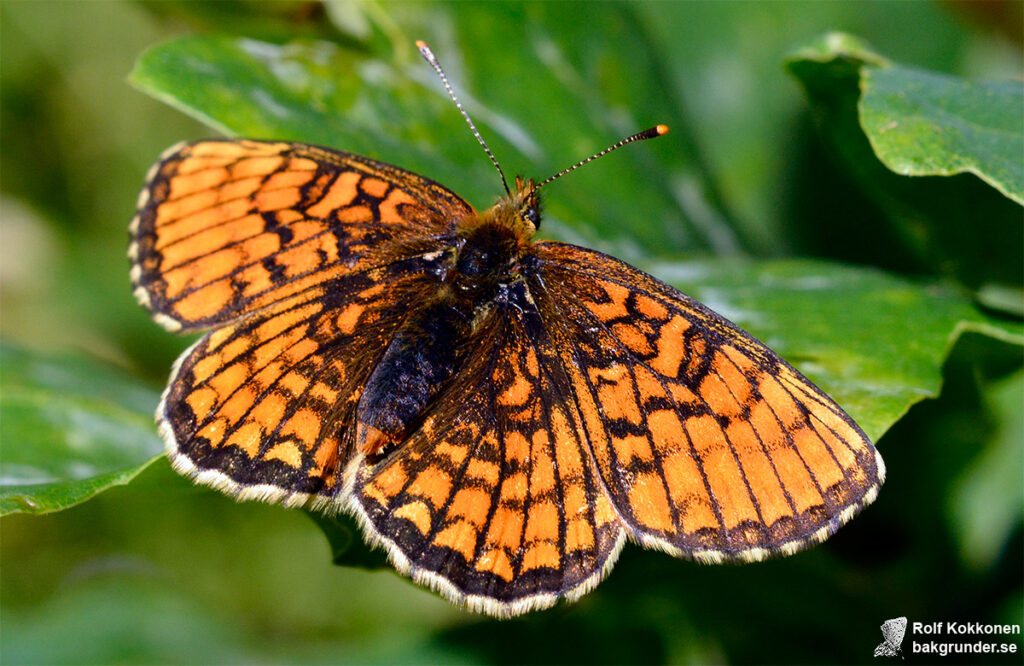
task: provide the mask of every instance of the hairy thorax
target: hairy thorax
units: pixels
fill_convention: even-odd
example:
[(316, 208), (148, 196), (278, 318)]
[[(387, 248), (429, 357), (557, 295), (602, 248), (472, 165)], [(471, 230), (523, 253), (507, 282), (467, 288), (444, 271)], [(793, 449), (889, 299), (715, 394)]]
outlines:
[(438, 258), (437, 281), (420, 306), (406, 316), (366, 383), (357, 408), (356, 443), (359, 451), (371, 457), (379, 455), (405, 439), (422, 417), (425, 411), (458, 370), (466, 344), (485, 317), (501, 287), (521, 279), (520, 261), (529, 249), (538, 222), (536, 197), (531, 183), (526, 183), (514, 193), (486, 211), (451, 222), (452, 244)]

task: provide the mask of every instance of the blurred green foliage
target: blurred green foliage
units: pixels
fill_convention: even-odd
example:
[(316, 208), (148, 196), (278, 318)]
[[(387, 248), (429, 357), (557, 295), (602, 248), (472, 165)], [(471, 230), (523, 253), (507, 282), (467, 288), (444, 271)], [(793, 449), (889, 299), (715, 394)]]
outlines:
[[(4, 517), (0, 547), (0, 661), (7, 663), (482, 663), (867, 662), (887, 617), (1022, 622), (1022, 246), (1021, 209), (973, 175), (908, 177), (891, 172), (875, 155), (869, 133), (893, 120), (861, 90), (901, 90), (899, 75), (1020, 79), (1020, 4), (845, 3), (335, 3), (178, 2), (0, 3), (1, 118), (0, 332), (9, 343), (0, 356), (0, 468), (2, 511), (24, 511), (26, 465), (38, 472), (35, 499), (55, 497), (47, 478), (70, 481), (43, 510), (63, 508), (106, 486), (112, 489), (64, 512)], [(275, 507), (235, 502), (176, 477), (162, 460), (146, 467), (158, 444), (145, 422), (172, 361), (187, 343), (154, 326), (129, 295), (125, 229), (147, 166), (168, 144), (212, 133), (178, 110), (226, 132), (324, 143), (406, 166), (447, 184), (479, 207), (500, 192), (491, 168), (411, 44), (418, 37), (431, 44), (506, 170), (543, 177), (637, 129), (665, 121), (673, 133), (583, 168), (548, 191), (544, 234), (613, 252), (676, 284), (756, 333), (838, 398), (878, 441), (890, 474), (877, 503), (823, 546), (784, 560), (743, 567), (705, 567), (629, 546), (609, 579), (579, 602), (503, 623), (464, 613), (366, 558), (348, 528)], [(818, 39), (834, 29), (861, 36), (865, 43)], [(178, 108), (161, 105), (125, 84), (131, 83)]]
[(162, 443), (152, 427), (152, 406), (158, 401), (156, 392), (131, 376), (90, 359), (66, 355), (48, 357), (3, 344), (0, 348), (0, 416), (3, 420), (4, 447), (0, 460), (3, 482), (0, 486), (0, 516), (15, 512), (44, 513), (66, 509), (110, 487), (129, 482), (163, 451)]
[[(826, 254), (883, 266), (901, 272), (944, 273), (975, 289), (990, 284), (1016, 289), (1015, 302), (1022, 301), (1018, 286), (1024, 270), (1024, 233), (1019, 206), (1006, 197), (1021, 198), (1020, 183), (1024, 170), (1020, 154), (1024, 141), (1019, 120), (1024, 114), (1024, 94), (1018, 81), (973, 82), (892, 63), (855, 38), (833, 32), (790, 55), (786, 65), (805, 87), (817, 125), (844, 171), (883, 215), (838, 218), (838, 224), (820, 225), (808, 234)], [(900, 175), (967, 174), (948, 178), (907, 178)]]

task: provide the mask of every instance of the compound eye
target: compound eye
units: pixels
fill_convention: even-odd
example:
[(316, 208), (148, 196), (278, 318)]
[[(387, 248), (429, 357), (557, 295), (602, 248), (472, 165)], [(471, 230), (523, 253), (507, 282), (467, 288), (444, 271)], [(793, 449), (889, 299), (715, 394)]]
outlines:
[(531, 207), (524, 210), (523, 216), (526, 220), (533, 224), (535, 228), (539, 227), (540, 223), (540, 217), (538, 212), (535, 208)]

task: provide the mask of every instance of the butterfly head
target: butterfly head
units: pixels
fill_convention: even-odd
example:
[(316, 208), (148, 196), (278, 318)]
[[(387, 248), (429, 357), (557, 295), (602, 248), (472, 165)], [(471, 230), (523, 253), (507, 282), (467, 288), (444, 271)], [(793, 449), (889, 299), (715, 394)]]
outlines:
[(525, 179), (517, 175), (515, 181), (515, 192), (508, 196), (515, 219), (515, 226), (528, 232), (527, 236), (532, 236), (540, 226), (541, 219), (540, 210), (539, 185), (532, 179)]
[(492, 207), (472, 219), (463, 220), (461, 224), (464, 234), (477, 227), (493, 226), (507, 230), (520, 246), (527, 245), (540, 226), (541, 216), (540, 212), (539, 187), (535, 180), (516, 176), (515, 189), (499, 199)]

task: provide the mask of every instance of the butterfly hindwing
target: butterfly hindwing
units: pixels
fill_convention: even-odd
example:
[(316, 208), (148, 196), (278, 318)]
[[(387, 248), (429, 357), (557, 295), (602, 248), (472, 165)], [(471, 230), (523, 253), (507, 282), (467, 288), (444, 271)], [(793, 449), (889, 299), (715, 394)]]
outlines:
[(352, 452), (356, 403), (368, 377), (409, 307), (420, 298), (422, 261), (413, 259), (347, 276), (345, 280), (312, 287), (276, 304), (274, 308), (210, 332), (183, 354), (175, 368), (157, 414), (175, 468), (199, 481), (240, 497), (299, 504), (321, 505), (339, 501), (341, 486), (340, 471)]
[(561, 331), (563, 360), (590, 438), (590, 447), (608, 491), (633, 538), (645, 544), (706, 561), (762, 559), (774, 553), (789, 553), (825, 538), (875, 497), (885, 474), (881, 458), (861, 430), (832, 400), (764, 345), (697, 302), (627, 264), (597, 252), (562, 243), (540, 243), (535, 246), (540, 278), (529, 283), (550, 328)]
[(302, 144), (245, 140), (206, 140), (172, 147), (152, 169), (140, 197), (129, 250), (135, 294), (160, 323), (173, 330), (195, 330), (213, 327), (259, 310), (314, 287), (391, 259), (381, 253), (400, 251), (407, 242), (422, 244), (451, 220), (471, 212), (469, 205), (440, 185), (415, 174), (356, 155)]
[(418, 429), (392, 456), (375, 465), (362, 463), (351, 500), (373, 538), (385, 543), (398, 568), (455, 600), (497, 615), (507, 615), (552, 604), (557, 598), (578, 596), (597, 584), (611, 566), (626, 536), (590, 457), (579, 415), (562, 393), (559, 363), (534, 308), (526, 301), (524, 285), (519, 283), (491, 311), (478, 339), (471, 342), (462, 370)]

